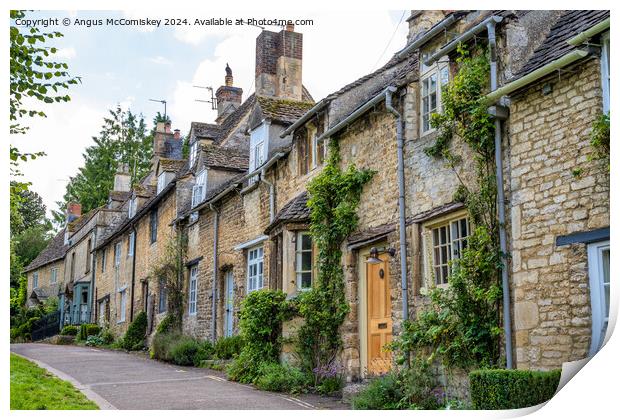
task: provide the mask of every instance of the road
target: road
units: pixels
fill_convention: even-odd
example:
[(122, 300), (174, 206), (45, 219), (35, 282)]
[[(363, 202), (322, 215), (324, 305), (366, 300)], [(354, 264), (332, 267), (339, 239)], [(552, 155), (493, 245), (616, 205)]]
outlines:
[(333, 398), (326, 398), (311, 394), (298, 396), (260, 391), (248, 385), (227, 381), (223, 373), (213, 370), (189, 367), (182, 367), (150, 360), (146, 355), (86, 347), (28, 343), (29, 344), (11, 344), (11, 352), (25, 357), (37, 363), (62, 379), (70, 381), (103, 409), (234, 409), (239, 410), (284, 409), (288, 410), (317, 409), (347, 409), (348, 406)]

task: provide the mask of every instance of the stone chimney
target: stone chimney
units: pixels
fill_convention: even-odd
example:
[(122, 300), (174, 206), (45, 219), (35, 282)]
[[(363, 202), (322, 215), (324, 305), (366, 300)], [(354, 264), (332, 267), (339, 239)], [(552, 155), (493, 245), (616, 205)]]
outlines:
[(121, 163), (118, 167), (116, 172), (114, 176), (114, 182), (113, 191), (124, 192), (128, 192), (131, 188), (131, 175), (129, 169), (129, 165)]
[(264, 30), (258, 36), (256, 42), (256, 63), (255, 72), (256, 80), (255, 84), (257, 95), (274, 97), (302, 101), (302, 65), (303, 35), (294, 31), (294, 26), (289, 24), (278, 33)]
[(67, 205), (66, 219), (67, 223), (70, 223), (77, 219), (81, 216), (81, 205), (78, 203), (73, 202), (69, 202)]
[(159, 122), (157, 123), (153, 142), (153, 157), (154, 161), (158, 158), (178, 159), (182, 159), (182, 143), (180, 140), (180, 135), (176, 136), (172, 131), (170, 122)]
[(410, 16), (407, 20), (409, 24), (409, 30), (407, 38), (407, 43), (409, 43), (416, 39), (433, 26), (445, 18), (446, 15), (453, 11), (445, 10), (412, 10)]
[(217, 112), (219, 112), (215, 123), (219, 124), (229, 115), (241, 105), (242, 101), (242, 95), (243, 91), (241, 88), (233, 86), (233, 73), (227, 62), (225, 70), (226, 74), (225, 79), (225, 85), (219, 87), (216, 92)]

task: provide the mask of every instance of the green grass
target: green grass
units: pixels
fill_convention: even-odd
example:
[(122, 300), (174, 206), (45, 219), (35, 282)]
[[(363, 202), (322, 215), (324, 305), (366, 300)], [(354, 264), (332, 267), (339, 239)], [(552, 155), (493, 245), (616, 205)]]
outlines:
[(43, 410), (47, 409), (54, 410), (87, 410), (98, 409), (97, 405), (88, 399), (69, 382), (61, 380), (35, 364), (17, 355), (10, 354), (10, 410)]

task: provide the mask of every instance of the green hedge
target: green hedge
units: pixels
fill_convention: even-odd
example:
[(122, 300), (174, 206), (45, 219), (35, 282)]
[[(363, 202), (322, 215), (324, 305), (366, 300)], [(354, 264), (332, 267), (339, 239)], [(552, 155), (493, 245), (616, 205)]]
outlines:
[(147, 325), (147, 318), (146, 313), (142, 310), (136, 317), (129, 326), (126, 333), (122, 339), (122, 346), (125, 350), (132, 351), (141, 350), (144, 346), (144, 341), (146, 333)]
[(232, 359), (240, 353), (243, 347), (243, 340), (241, 336), (231, 336), (229, 337), (222, 337), (217, 340), (214, 345), (215, 356), (219, 359)]
[(90, 336), (94, 336), (98, 335), (101, 329), (98, 325), (94, 324), (81, 324), (79, 330), (77, 337), (77, 340), (81, 341), (85, 341)]
[(64, 327), (63, 327), (60, 333), (60, 335), (75, 336), (78, 334), (78, 327), (74, 325), (68, 325)]
[(533, 406), (550, 400), (556, 392), (560, 379), (561, 371), (557, 370), (545, 372), (539, 371), (507, 370), (496, 369), (494, 370), (479, 370), (471, 372), (469, 376), (472, 405), (474, 409), (492, 410), (521, 408)]

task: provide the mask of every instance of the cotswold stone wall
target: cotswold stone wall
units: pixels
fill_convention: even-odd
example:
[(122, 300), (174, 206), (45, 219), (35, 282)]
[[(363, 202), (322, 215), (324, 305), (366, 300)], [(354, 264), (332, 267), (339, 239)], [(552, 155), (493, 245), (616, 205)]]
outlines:
[[(508, 130), (509, 139), (508, 160), (510, 187), (509, 206), (512, 266), (512, 294), (514, 313), (515, 348), (517, 367), (525, 369), (545, 369), (558, 368), (564, 362), (580, 359), (587, 356), (590, 342), (591, 328), (591, 316), (586, 245), (555, 246), (557, 236), (609, 226), (609, 176), (606, 166), (596, 161), (588, 162), (587, 156), (591, 152), (589, 136), (594, 119), (602, 110), (599, 59), (594, 59), (548, 80), (554, 86), (551, 94), (543, 95), (540, 84), (533, 86), (512, 101)], [(578, 167), (582, 168), (583, 174), (576, 178), (571, 172)]]
[[(57, 297), (59, 290), (64, 289), (64, 269), (65, 263), (64, 259), (62, 259), (52, 263), (44, 265), (27, 273), (27, 294), (26, 296), (27, 302), (33, 290), (33, 283), (34, 273), (38, 273), (38, 285), (37, 289), (43, 292), (47, 297)], [(52, 284), (51, 273), (54, 268), (57, 270), (56, 278), (56, 282)]]

